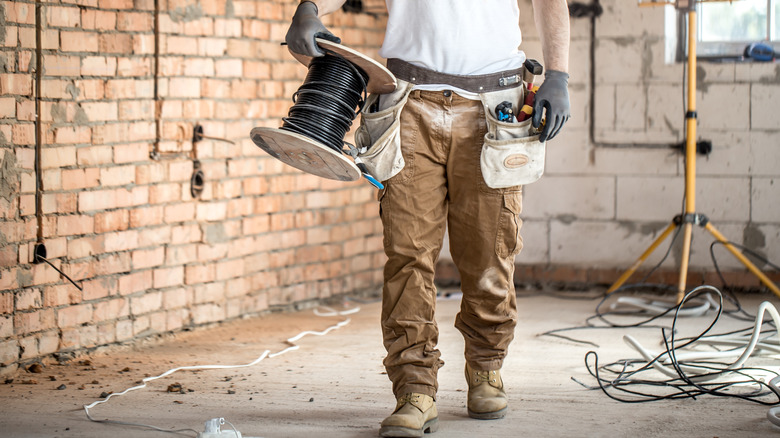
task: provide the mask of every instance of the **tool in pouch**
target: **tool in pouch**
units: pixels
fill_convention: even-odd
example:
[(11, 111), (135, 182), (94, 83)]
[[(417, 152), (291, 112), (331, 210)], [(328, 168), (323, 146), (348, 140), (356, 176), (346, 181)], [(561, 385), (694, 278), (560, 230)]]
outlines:
[[(349, 147), (343, 151), (350, 155), (353, 159), (355, 163), (362, 173), (364, 178), (371, 184), (380, 190), (384, 189), (384, 185), (374, 176), (374, 172), (367, 167), (361, 155), (366, 153), (369, 149), (366, 147), (358, 147), (348, 143), (344, 143)], [(368, 108), (368, 113), (375, 113), (379, 111), (379, 98), (378, 98), (369, 105), (365, 105), (364, 108)], [(361, 125), (363, 123), (361, 118)]]
[(366, 104), (361, 112), (360, 124), (355, 132), (355, 149), (349, 152), (355, 157), (355, 161), (361, 163), (371, 175), (375, 177), (377, 181), (386, 181), (401, 172), (405, 165), (401, 147), (400, 116), (414, 85), (399, 78), (395, 90), (385, 94), (372, 93), (366, 100)]
[[(499, 121), (514, 122), (520, 122), (532, 117), (535, 95), (539, 88), (539, 86), (533, 83), (535, 77), (541, 75), (543, 71), (543, 66), (537, 61), (533, 59), (527, 59), (524, 63), (524, 70), (523, 79), (526, 85), (525, 97), (517, 115), (512, 108), (512, 103), (508, 101), (501, 102), (495, 109), (496, 116)], [(545, 120), (543, 118), (539, 131), (544, 125)], [(514, 117), (513, 120), (510, 116)]]
[(537, 129), (532, 126), (531, 117), (534, 96), (539, 87), (533, 85), (534, 77), (542, 73), (542, 66), (536, 60), (525, 60), (523, 79), (527, 86), (494, 92), (481, 94), (480, 97), (486, 107), (488, 130), (485, 136), (480, 159), (480, 164), (483, 178), (487, 186), (494, 189), (505, 188), (529, 184), (538, 180), (542, 175), (544, 170), (545, 144), (539, 141), (539, 135), (544, 125), (544, 120)]
[[(372, 185), (381, 186), (368, 167), (347, 158), (356, 156), (350, 150), (344, 150), (343, 134), (338, 138), (333, 133), (346, 132), (357, 114), (352, 110), (351, 119), (333, 117), (333, 109), (345, 106), (337, 97), (350, 94), (337, 86), (338, 94), (326, 89), (317, 79), (330, 71), (321, 64), (324, 57), (318, 59), (290, 51), (293, 57), (310, 69), (304, 83), (293, 96), (294, 104), (280, 128), (255, 127), (249, 135), (256, 145), (275, 158), (302, 171), (321, 177), (342, 181), (355, 181), (364, 176)], [(317, 43), (327, 56), (335, 57), (355, 75), (351, 80), (355, 83), (363, 83), (354, 92), (360, 95), (371, 93), (383, 94), (395, 91), (397, 83), (395, 77), (385, 66), (346, 46), (321, 38), (316, 38)], [(323, 122), (319, 125), (311, 123), (312, 118), (306, 117), (309, 111)], [(309, 95), (315, 96), (308, 99), (318, 105), (300, 104), (299, 102)], [(362, 110), (367, 106), (361, 97), (356, 106)], [(332, 126), (343, 130), (331, 130)]]

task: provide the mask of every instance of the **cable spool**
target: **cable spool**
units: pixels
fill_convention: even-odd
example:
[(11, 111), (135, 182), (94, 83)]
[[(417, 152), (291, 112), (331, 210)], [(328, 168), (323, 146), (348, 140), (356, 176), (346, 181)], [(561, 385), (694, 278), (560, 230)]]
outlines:
[(250, 135), (254, 143), (270, 155), (291, 166), (308, 173), (325, 178), (343, 181), (354, 181), (360, 179), (363, 174), (356, 164), (343, 153), (344, 136), (362, 107), (367, 93), (385, 94), (395, 90), (397, 80), (383, 65), (345, 46), (326, 40), (317, 38), (318, 45), (326, 52), (326, 56), (314, 58), (291, 52), (296, 59), (310, 69), (303, 84), (293, 96), (294, 103), (280, 128), (259, 127), (252, 129)]

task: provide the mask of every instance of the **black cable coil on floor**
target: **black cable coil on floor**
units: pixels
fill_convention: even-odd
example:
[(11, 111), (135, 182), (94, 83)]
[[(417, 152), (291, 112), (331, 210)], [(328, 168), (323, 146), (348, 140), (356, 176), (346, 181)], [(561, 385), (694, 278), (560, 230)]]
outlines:
[(364, 71), (339, 55), (327, 52), (325, 56), (313, 58), (309, 65), (308, 73), (303, 84), (293, 96), (294, 106), (288, 111), (288, 117), (283, 118), (283, 124), (280, 129), (298, 133), (318, 142), (340, 153), (343, 153), (343, 140), (353, 121), (361, 111), (366, 101), (368, 76)]

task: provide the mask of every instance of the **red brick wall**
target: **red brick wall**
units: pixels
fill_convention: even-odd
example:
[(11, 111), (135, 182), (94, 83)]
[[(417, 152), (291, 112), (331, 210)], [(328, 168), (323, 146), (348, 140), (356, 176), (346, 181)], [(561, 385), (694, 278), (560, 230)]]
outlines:
[[(0, 265), (0, 374), (55, 352), (86, 349), (260, 312), (272, 306), (376, 288), (381, 281), (381, 232), (373, 190), (366, 182), (342, 183), (306, 175), (267, 156), (249, 140), (249, 131), (256, 126), (278, 127), (307, 71), (280, 46), (297, 1), (159, 0), (159, 24), (155, 27), (155, 0), (64, 0), (56, 3), (42, 2), (41, 42), (36, 41), (36, 2), (0, 1)], [(375, 58), (382, 37), (383, 17), (338, 13), (324, 20), (349, 46)], [(40, 224), (36, 216), (36, 49), (42, 54), (41, 107), (41, 230), (49, 261), (83, 286), (81, 292), (47, 264), (31, 264)], [(192, 199), (189, 183), (196, 157), (205, 173), (205, 187), (200, 199)], [(226, 138), (237, 144), (208, 140), (192, 143), (194, 125), (203, 125), (206, 136)], [(155, 54), (156, 31), (160, 50)]]

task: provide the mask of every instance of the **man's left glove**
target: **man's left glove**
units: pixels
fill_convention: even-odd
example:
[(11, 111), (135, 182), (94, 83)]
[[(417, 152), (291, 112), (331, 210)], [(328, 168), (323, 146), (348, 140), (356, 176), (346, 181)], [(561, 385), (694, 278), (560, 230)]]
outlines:
[(542, 117), (542, 109), (546, 110), (546, 121), (539, 140), (542, 142), (553, 139), (559, 132), (570, 116), (570, 106), (568, 89), (567, 88), (569, 75), (564, 72), (553, 70), (548, 70), (545, 74), (545, 79), (536, 94), (533, 107), (532, 125), (537, 129), (540, 125)]
[(313, 57), (325, 56), (318, 46), (315, 40), (317, 37), (329, 40), (339, 44), (341, 40), (328, 31), (319, 18), (317, 5), (310, 1), (304, 1), (299, 4), (293, 17), (291, 25), (286, 35), (286, 41), (291, 51), (300, 54)]

